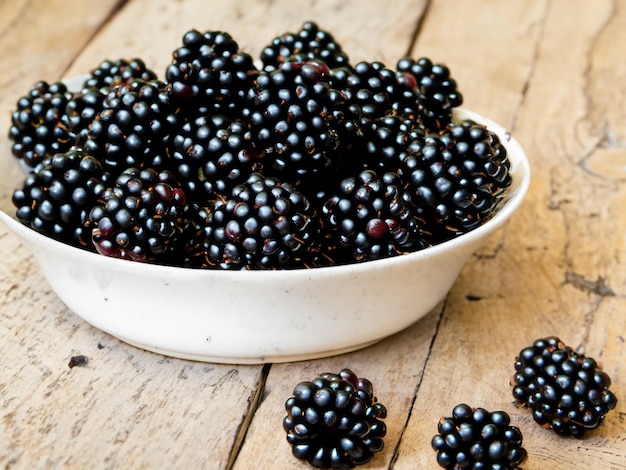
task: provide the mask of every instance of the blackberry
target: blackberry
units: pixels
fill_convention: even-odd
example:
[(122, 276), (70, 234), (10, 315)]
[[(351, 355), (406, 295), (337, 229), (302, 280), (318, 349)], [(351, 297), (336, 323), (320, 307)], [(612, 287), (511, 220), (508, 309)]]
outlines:
[(285, 33), (273, 39), (271, 43), (262, 50), (261, 57), (264, 70), (269, 72), (278, 68), (285, 62), (294, 58), (300, 61), (310, 59), (323, 61), (330, 68), (349, 66), (349, 57), (342, 49), (341, 45), (337, 42), (331, 33), (320, 28), (317, 23), (309, 21), (304, 23), (299, 31)]
[(414, 251), (426, 246), (421, 233), (421, 227), (410, 204), (401, 188), (400, 182), (396, 173), (386, 173), (380, 176), (374, 170), (363, 170), (355, 177), (347, 177), (340, 183), (337, 194), (330, 196), (322, 207), (323, 234), (327, 241), (325, 245), (337, 253), (328, 254), (339, 262), (357, 262), (389, 257)]
[(419, 111), (417, 95), (415, 89), (400, 80), (394, 71), (388, 68), (381, 62), (376, 61), (372, 62), (363, 61), (358, 63), (351, 69), (341, 68), (332, 70), (330, 83), (334, 89), (342, 90), (346, 97), (344, 106), (346, 115), (356, 119), (372, 120), (390, 114), (400, 115), (411, 119), (415, 119)]
[(462, 95), (459, 91), (456, 81), (451, 77), (449, 68), (441, 64), (435, 64), (428, 58), (413, 59), (408, 56), (399, 60), (396, 67), (397, 74), (400, 81), (414, 88), (418, 96), (419, 108), (419, 118), (426, 127), (432, 130), (441, 129), (451, 122), (453, 108), (460, 106), (463, 101)]
[(523, 461), (527, 454), (526, 450), (522, 446), (523, 436), (518, 428), (510, 425), (510, 419), (507, 413), (503, 411), (489, 412), (482, 408), (472, 408), (466, 404), (460, 404), (454, 407), (451, 417), (441, 418), (438, 424), (438, 434), (434, 436), (431, 443), (433, 448), (437, 453), (437, 462), (441, 467), (452, 470), (467, 469), (497, 469), (504, 470), (518, 468), (519, 463)]
[(316, 216), (307, 199), (290, 184), (281, 182), (275, 178), (253, 173), (244, 184), (236, 186), (228, 197), (218, 199), (210, 210), (206, 212), (206, 225), (199, 227), (201, 232), (201, 240), (191, 258), (200, 258), (201, 264), (220, 269), (269, 269), (303, 267), (311, 266), (317, 256), (319, 241), (319, 227)]
[(243, 116), (251, 127), (253, 137), (263, 158), (263, 171), (284, 181), (294, 182), (314, 178), (319, 182), (327, 174), (333, 171), (338, 139), (333, 117), (329, 111), (331, 99), (329, 91), (327, 66), (321, 62), (308, 61), (304, 62), (286, 62), (273, 72), (259, 74), (253, 100)]
[(171, 85), (170, 91), (173, 102), (188, 109), (189, 114), (197, 113), (199, 108), (205, 107), (209, 114), (226, 114), (235, 119), (240, 115), (242, 107), (258, 73), (251, 56), (240, 50), (238, 44), (228, 33), (221, 31), (209, 31), (202, 33), (194, 29), (184, 34), (181, 47), (173, 51), (173, 58), (165, 73), (166, 79)]
[(466, 120), (459, 124), (451, 124), (440, 134), (426, 134), (422, 144), (416, 141), (412, 152), (408, 152), (403, 161), (399, 173), (409, 193), (420, 217), (426, 225), (426, 229), (434, 242), (447, 240), (477, 227), (490, 216), (502, 197), (506, 188), (511, 184), (510, 165), (506, 151), (496, 135), (485, 127), (470, 120)]
[(139, 58), (134, 58), (130, 60), (122, 59), (113, 60), (107, 59), (103, 61), (95, 68), (91, 70), (90, 75), (83, 84), (83, 88), (87, 88), (104, 89), (108, 91), (122, 84), (127, 83), (135, 79), (140, 79), (144, 81), (156, 80), (158, 77), (154, 71), (148, 68), (143, 60)]
[(100, 89), (93, 87), (82, 88), (80, 92), (75, 94), (68, 102), (66, 106), (65, 111), (61, 118), (64, 125), (76, 136), (76, 140), (78, 144), (84, 144), (87, 137), (89, 127), (96, 117), (104, 108), (104, 102), (107, 95), (106, 88)]
[(142, 59), (136, 58), (129, 61), (124, 59), (112, 60), (105, 60), (92, 70), (89, 77), (84, 82), (81, 91), (75, 94), (68, 102), (65, 109), (65, 113), (62, 117), (63, 122), (77, 137), (79, 143), (84, 142), (89, 125), (104, 108), (104, 102), (107, 95), (118, 86), (129, 83), (136, 79), (146, 81), (157, 80), (157, 74), (146, 66)]
[(589, 430), (597, 428), (603, 421), (606, 414), (616, 406), (617, 398), (609, 389), (611, 382), (610, 378), (598, 365), (595, 360), (578, 353), (561, 341), (558, 337), (553, 336), (536, 340), (532, 345), (521, 350), (515, 361), (515, 373), (512, 379), (513, 395), (519, 404), (532, 410), (534, 419), (538, 424), (548, 426), (559, 435), (581, 437)]
[(101, 254), (106, 256), (142, 262), (164, 263), (171, 258), (181, 235), (185, 230), (187, 202), (185, 194), (171, 173), (165, 170), (159, 172), (152, 168), (127, 168), (116, 178), (115, 185), (104, 190), (98, 202), (91, 210), (86, 224), (91, 230), (91, 238), (96, 250)]
[(228, 195), (236, 185), (245, 182), (249, 175), (258, 169), (259, 164), (256, 150), (247, 125), (239, 120), (232, 120), (222, 115), (191, 117), (173, 134), (172, 142), (171, 163), (173, 170), (185, 186), (188, 196), (201, 205), (205, 205), (214, 200), (220, 195)]
[(425, 140), (424, 130), (415, 126), (415, 121), (396, 115), (387, 115), (372, 120), (363, 126), (363, 136), (364, 147), (360, 153), (362, 159), (360, 163), (364, 168), (369, 168), (381, 172), (399, 172), (403, 161), (407, 155), (417, 155), (422, 148)]
[(85, 153), (82, 148), (72, 147), (69, 151), (45, 157), (41, 163), (27, 175), (21, 188), (15, 191), (12, 198), (13, 204), (17, 207), (16, 216), (19, 221), (39, 232), (72, 245), (87, 248), (90, 244), (90, 237), (85, 232), (84, 224), (91, 209), (103, 191), (108, 179), (99, 162), (93, 157)]
[(44, 157), (67, 151), (74, 145), (75, 141), (73, 134), (62, 121), (67, 103), (73, 97), (63, 82), (53, 82), (39, 81), (32, 86), (28, 94), (17, 101), (16, 110), (12, 113), (9, 134), (9, 138), (12, 142), (12, 154), (27, 167), (33, 168), (42, 161)]
[(129, 167), (150, 167), (163, 168), (169, 157), (169, 145), (172, 132), (177, 123), (177, 110), (170, 102), (165, 84), (158, 80), (146, 81), (135, 79), (113, 89), (104, 100), (104, 108), (92, 122), (87, 131), (84, 146), (92, 155), (101, 160), (105, 168), (116, 174)]
[(349, 468), (368, 463), (384, 446), (386, 408), (374, 396), (372, 383), (364, 378), (358, 378), (350, 369), (343, 369), (339, 374), (325, 373), (310, 381), (301, 382), (295, 386), (292, 396), (287, 399), (285, 405), (288, 414), (283, 420), (283, 426), (287, 434), (287, 440), (295, 457), (306, 461), (318, 468)]

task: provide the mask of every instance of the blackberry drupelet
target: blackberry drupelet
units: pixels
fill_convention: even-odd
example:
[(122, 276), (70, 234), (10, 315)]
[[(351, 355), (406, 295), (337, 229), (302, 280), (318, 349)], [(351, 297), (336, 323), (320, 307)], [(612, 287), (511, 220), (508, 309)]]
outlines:
[(239, 117), (249, 91), (253, 85), (258, 72), (250, 55), (240, 50), (238, 43), (225, 31), (208, 31), (201, 33), (194, 29), (184, 34), (181, 47), (173, 51), (173, 58), (165, 73), (166, 79), (171, 85), (170, 92), (174, 103), (185, 108), (188, 114), (197, 114), (200, 108), (205, 108), (209, 114), (224, 114), (234, 118)]
[(334, 171), (336, 152), (339, 140), (334, 119), (328, 108), (331, 102), (328, 81), (328, 68), (325, 64), (315, 61), (287, 62), (271, 73), (261, 73), (257, 79), (257, 84), (252, 101), (244, 114), (244, 119), (250, 124), (253, 137), (263, 161), (263, 173), (276, 176), (282, 180), (296, 183), (313, 178), (319, 183), (323, 181), (325, 176)]
[(515, 361), (515, 373), (512, 379), (513, 395), (519, 404), (532, 410), (534, 419), (538, 424), (548, 426), (559, 435), (581, 437), (589, 430), (597, 428), (610, 410), (614, 409), (617, 403), (617, 398), (609, 389), (611, 382), (610, 378), (598, 365), (594, 359), (578, 353), (564, 343), (557, 337), (553, 336), (536, 340), (532, 345), (521, 350)]
[(399, 80), (414, 88), (418, 96), (419, 108), (419, 120), (430, 130), (442, 129), (451, 122), (453, 108), (460, 106), (463, 101), (462, 95), (459, 91), (456, 81), (451, 77), (449, 68), (441, 64), (435, 64), (428, 58), (421, 58), (417, 60), (405, 56), (397, 62), (396, 70)]
[(284, 62), (295, 58), (300, 61), (310, 59), (323, 61), (330, 68), (349, 66), (349, 57), (342, 49), (341, 45), (337, 42), (331, 33), (320, 28), (317, 23), (309, 21), (304, 23), (300, 30), (296, 32), (288, 32), (273, 39), (271, 43), (262, 50), (261, 57), (264, 71), (272, 71), (280, 67)]
[(84, 152), (82, 148), (72, 147), (69, 151), (45, 157), (41, 163), (27, 175), (21, 188), (15, 191), (12, 198), (13, 204), (17, 207), (16, 216), (19, 221), (39, 232), (74, 246), (90, 248), (90, 237), (84, 226), (88, 214), (107, 184), (108, 176), (96, 159)]
[(206, 224), (200, 227), (200, 241), (189, 257), (201, 261), (195, 264), (205, 265), (225, 270), (293, 268), (298, 267), (309, 267), (315, 264), (319, 249), (319, 226), (317, 217), (307, 198), (288, 183), (281, 183), (278, 179), (265, 176), (259, 173), (252, 173), (244, 184), (236, 186), (228, 197), (219, 198), (206, 213)]
[(299, 382), (294, 389), (293, 394), (284, 404), (288, 414), (283, 420), (283, 426), (287, 434), (287, 440), (295, 457), (306, 461), (318, 468), (350, 468), (370, 462), (376, 453), (380, 452), (384, 445), (386, 408), (374, 396), (372, 383), (368, 379), (358, 378), (350, 369), (344, 369), (339, 374), (325, 373), (310, 381)]
[[(424, 222), (433, 242), (445, 241), (475, 228), (490, 216), (501, 199), (505, 189), (511, 184), (510, 165), (505, 148), (494, 133), (470, 120), (466, 120), (461, 123), (449, 125), (441, 134), (426, 134), (423, 144), (417, 153), (409, 152), (402, 162), (399, 173), (417, 211), (419, 216)], [(418, 149), (420, 145), (415, 145), (414, 150)]]
[(146, 81), (156, 80), (158, 76), (153, 70), (149, 69), (141, 58), (134, 58), (130, 60), (122, 59), (113, 60), (107, 59), (103, 61), (95, 68), (91, 70), (90, 75), (83, 84), (83, 88), (88, 88), (105, 89), (105, 93), (122, 84), (127, 83), (135, 79), (140, 79)]
[(116, 175), (130, 167), (146, 167), (163, 168), (169, 157), (169, 146), (172, 132), (177, 124), (177, 110), (170, 102), (165, 83), (158, 80), (146, 81), (135, 79), (113, 89), (104, 100), (104, 109), (98, 114), (89, 127), (84, 145), (90, 154), (101, 160), (105, 168)]
[(451, 470), (469, 469), (482, 470), (507, 470), (518, 468), (519, 463), (523, 461), (527, 454), (526, 450), (522, 446), (523, 436), (518, 428), (510, 425), (510, 419), (507, 413), (501, 411), (489, 412), (482, 408), (472, 408), (465, 404), (460, 404), (454, 407), (451, 417), (441, 418), (438, 424), (438, 434), (434, 436), (431, 443), (433, 448), (437, 453), (437, 462), (441, 467)]
[(9, 138), (12, 142), (12, 152), (15, 157), (32, 169), (46, 157), (56, 153), (68, 151), (75, 144), (75, 136), (63, 122), (63, 117), (67, 103), (72, 98), (72, 94), (62, 82), (53, 82), (39, 81), (32, 86), (28, 94), (20, 98), (11, 117), (11, 126), (9, 132)]
[(325, 241), (324, 245), (329, 251), (328, 255), (339, 263), (359, 262), (400, 255), (426, 247), (421, 231), (421, 226), (410, 203), (402, 189), (397, 173), (386, 173), (380, 176), (373, 170), (363, 170), (357, 176), (345, 178), (340, 184), (336, 194), (332, 195), (323, 205), (321, 217)]
[(165, 170), (159, 172), (151, 168), (128, 168), (120, 173), (116, 180), (115, 185), (104, 190), (98, 202), (92, 209), (87, 220), (87, 225), (91, 231), (91, 238), (96, 250), (103, 255), (116, 258), (142, 262), (169, 263), (180, 242), (179, 237), (184, 232), (187, 221), (187, 206), (186, 195), (172, 174)]
[(232, 120), (222, 115), (213, 115), (186, 119), (183, 124), (174, 134), (172, 139), (171, 166), (174, 172), (183, 184), (190, 199), (202, 206), (216, 200), (219, 195), (227, 196), (235, 186), (245, 182), (251, 173), (255, 172), (260, 164), (254, 143), (247, 125), (239, 120)]

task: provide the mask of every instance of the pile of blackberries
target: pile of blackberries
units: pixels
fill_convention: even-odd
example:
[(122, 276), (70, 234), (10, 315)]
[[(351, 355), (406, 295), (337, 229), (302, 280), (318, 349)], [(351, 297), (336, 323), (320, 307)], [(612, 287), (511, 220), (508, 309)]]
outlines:
[[(299, 30), (276, 37), (262, 51), (258, 66), (227, 32), (190, 30), (184, 36), (161, 80), (141, 59), (105, 61), (92, 70), (79, 91), (71, 93), (62, 82), (39, 82), (18, 101), (9, 134), (14, 155), (31, 174), (13, 196), (19, 221), (65, 243), (123, 259), (196, 268), (235, 269), (305, 268), (352, 263), (401, 255), (449, 240), (479, 226), (492, 214), (511, 182), (506, 149), (493, 132), (472, 120), (453, 121), (453, 112), (463, 99), (447, 67), (427, 59), (401, 58), (393, 69), (377, 61), (353, 63), (330, 33), (307, 21)], [(58, 168), (72, 168), (70, 176)]]

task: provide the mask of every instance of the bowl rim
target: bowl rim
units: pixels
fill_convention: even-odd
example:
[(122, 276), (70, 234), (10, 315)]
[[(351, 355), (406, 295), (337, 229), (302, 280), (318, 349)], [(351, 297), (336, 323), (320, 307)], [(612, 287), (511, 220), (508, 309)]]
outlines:
[[(238, 276), (248, 279), (265, 278), (279, 279), (284, 276), (294, 277), (298, 276), (308, 279), (318, 276), (352, 274), (375, 269), (384, 269), (421, 259), (435, 258), (446, 251), (476, 242), (499, 227), (514, 213), (524, 200), (530, 184), (530, 165), (527, 155), (518, 141), (503, 126), (473, 111), (460, 107), (453, 110), (456, 120), (471, 119), (483, 125), (498, 135), (507, 151), (513, 182), (491, 216), (477, 227), (454, 238), (410, 253), (373, 260), (337, 265), (306, 268), (276, 269), (225, 270), (196, 268), (152, 263), (145, 263), (109, 257), (61, 242), (24, 225), (12, 216), (0, 208), (0, 220), (19, 236), (41, 249), (52, 251), (96, 265), (103, 269), (127, 272), (131, 270), (139, 275), (158, 276), (168, 275), (185, 276), (203, 276), (207, 278)], [(75, 77), (69, 81), (82, 79)]]

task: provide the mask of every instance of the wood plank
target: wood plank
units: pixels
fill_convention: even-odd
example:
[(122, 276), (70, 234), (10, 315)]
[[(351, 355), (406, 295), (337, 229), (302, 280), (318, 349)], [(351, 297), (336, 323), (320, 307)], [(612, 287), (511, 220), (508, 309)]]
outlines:
[[(4, 263), (0, 272), (0, 355), (2, 359), (0, 398), (3, 404), (0, 446), (0, 466), (22, 468), (117, 468), (198, 468), (210, 462), (211, 468), (225, 468), (263, 376), (262, 366), (238, 367), (196, 363), (167, 358), (131, 347), (93, 328), (71, 313), (52, 292), (26, 247), (2, 226), (0, 232)], [(73, 62), (89, 64), (89, 70), (109, 55), (93, 55), (88, 49), (75, 58), (113, 11), (118, 2), (75, 2), (22, 2), (19, 9), (6, 2), (0, 3), (0, 16), (15, 32), (4, 29), (0, 39), (0, 51), (20, 50), (20, 58), (2, 52), (0, 60), (6, 72), (1, 105), (8, 112), (30, 84), (41, 78), (52, 80), (62, 77)], [(152, 31), (154, 18), (136, 14), (136, 10), (126, 7), (111, 21), (131, 31), (136, 24), (140, 31)], [(97, 35), (96, 43), (105, 49), (129, 46), (114, 26)], [(84, 367), (69, 368), (70, 357), (80, 354), (88, 356), (90, 362)], [(9, 195), (17, 176), (12, 175), (0, 181), (0, 188)], [(154, 39), (159, 34), (142, 36), (144, 50), (154, 50)], [(170, 2), (164, 1), (150, 3), (157, 10), (169, 7)], [(8, 156), (9, 143), (2, 137), (2, 152)], [(137, 10), (145, 10), (145, 4), (137, 1)], [(31, 55), (33, 62), (24, 61), (22, 57)], [(8, 121), (4, 118), (2, 128), (8, 129)], [(11, 13), (14, 23), (5, 21)], [(8, 160), (2, 159), (3, 168)]]
[[(353, 60), (378, 59), (390, 65), (407, 50), (449, 65), (465, 96), (465, 105), (505, 125), (526, 147), (533, 167), (533, 186), (521, 210), (468, 263), (445, 303), (407, 330), (365, 350), (331, 358), (271, 366), (239, 366), (204, 364), (167, 358), (130, 347), (93, 328), (72, 314), (52, 293), (34, 261), (20, 241), (0, 227), (3, 262), (0, 271), (0, 399), (3, 404), (0, 428), (0, 466), (22, 468), (311, 468), (292, 457), (281, 426), (285, 401), (297, 382), (346, 367), (374, 381), (377, 396), (388, 410), (386, 448), (367, 468), (435, 468), (435, 454), (429, 446), (439, 418), (459, 402), (507, 411), (524, 433), (529, 458), (522, 466), (527, 470), (551, 468), (626, 468), (624, 357), (626, 330), (625, 307), (626, 205), (626, 114), (621, 103), (626, 93), (626, 65), (617, 46), (626, 40), (626, 14), (618, 1), (532, 0), (517, 3), (474, 0), (431, 2), (403, 0), (392, 3), (361, 1), (356, 12), (353, 4), (336, 0), (302, 2), (243, 0), (210, 2), (153, 0), (149, 8), (140, 0), (127, 1), (109, 22), (104, 21), (122, 2), (45, 1), (0, 2), (0, 63), (3, 67), (1, 109), (9, 110), (23, 89), (23, 81), (82, 74), (105, 58), (142, 56), (158, 73), (164, 71), (185, 30), (227, 29), (244, 49), (257, 57), (265, 42), (311, 18), (333, 32)], [(553, 333), (599, 359), (613, 379), (612, 389), (621, 400), (602, 426), (582, 440), (562, 439), (534, 424), (528, 413), (513, 406), (509, 383), (514, 355), (535, 338)], [(0, 158), (0, 201), (13, 177)], [(87, 366), (70, 368), (67, 362), (78, 353), (90, 357)], [(411, 41), (424, 10), (427, 14), (412, 48)], [(0, 151), (7, 155), (8, 141), (0, 135)], [(8, 51), (18, 51), (34, 60), (25, 62)], [(8, 127), (7, 113), (0, 113), (0, 128)]]
[[(434, 465), (434, 451), (429, 447), (439, 416), (448, 415), (457, 403), (507, 411), (522, 430), (529, 456), (522, 466), (526, 469), (565, 468), (625, 468), (626, 454), (623, 404), (609, 414), (604, 424), (583, 440), (563, 439), (535, 424), (527, 411), (513, 407), (509, 383), (515, 355), (539, 336), (555, 335), (599, 360), (614, 380), (612, 389), (617, 396), (624, 395), (624, 307), (624, 200), (623, 169), (626, 153), (617, 135), (623, 135), (623, 113), (616, 112), (614, 101), (624, 94), (624, 85), (608, 77), (624, 76), (625, 65), (614, 45), (623, 32), (625, 12), (613, 2), (584, 3), (567, 1), (511, 3), (459, 1), (433, 4), (415, 49), (446, 57), (473, 93), (466, 103), (510, 127), (528, 152), (533, 168), (533, 182), (526, 202), (503, 231), (471, 260), (451, 293), (394, 468), (427, 468)], [(437, 32), (451, 32), (453, 39), (443, 43)], [(594, 172), (586, 168), (601, 160), (603, 166)], [(472, 30), (463, 27), (471, 15)], [(496, 52), (490, 52), (491, 44), (497, 44)]]
[(395, 2), (393, 12), (384, 2), (363, 2), (359, 6), (359, 13), (355, 15), (354, 6), (341, 0), (326, 0), (309, 2), (305, 9), (300, 2), (281, 2), (248, 0), (204, 2), (200, 0), (190, 0), (181, 5), (176, 2), (159, 2), (148, 10), (142, 2), (129, 2), (119, 20), (113, 21), (104, 28), (102, 38), (117, 38), (116, 42), (101, 39), (97, 37), (68, 71), (69, 76), (83, 73), (92, 67), (92, 57), (112, 58), (140, 56), (161, 75), (172, 59), (172, 51), (180, 45), (183, 34), (193, 28), (203, 31), (210, 30), (223, 30), (229, 32), (244, 51), (258, 58), (263, 47), (275, 37), (283, 33), (298, 30), (305, 21), (317, 21), (320, 27), (330, 30), (338, 42), (344, 46), (352, 61), (376, 59), (390, 65), (407, 52), (412, 35), (425, 4), (425, 0), (402, 0)]
[(263, 402), (255, 414), (234, 468), (243, 470), (253, 468), (312, 468), (309, 464), (293, 457), (282, 426), (282, 419), (286, 414), (284, 403), (292, 395), (294, 386), (302, 381), (311, 380), (325, 372), (337, 373), (347, 367), (359, 376), (367, 378), (373, 383), (376, 397), (387, 409), (385, 447), (365, 468), (389, 468), (394, 457), (394, 451), (402, 436), (415, 394), (421, 381), (423, 368), (428, 358), (430, 345), (441, 317), (442, 309), (441, 305), (431, 313), (404, 331), (368, 348), (348, 354), (302, 363), (272, 365), (266, 384)]

